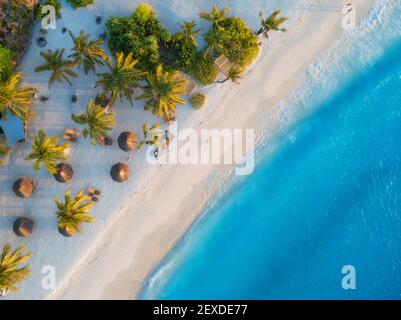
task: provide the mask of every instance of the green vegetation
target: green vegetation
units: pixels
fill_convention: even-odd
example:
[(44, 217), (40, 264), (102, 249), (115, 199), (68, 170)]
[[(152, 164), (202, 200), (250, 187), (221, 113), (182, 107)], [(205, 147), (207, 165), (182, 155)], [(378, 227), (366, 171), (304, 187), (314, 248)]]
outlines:
[(74, 61), (70, 60), (64, 60), (63, 56), (66, 49), (58, 49), (55, 51), (49, 50), (46, 52), (41, 52), (40, 54), (43, 58), (45, 60), (45, 64), (39, 66), (35, 68), (35, 72), (51, 71), (53, 73), (49, 79), (49, 86), (56, 81), (62, 83), (63, 79), (67, 81), (71, 86), (73, 84), (68, 77), (76, 78), (79, 76), (71, 70), (75, 65)]
[(132, 100), (131, 96), (135, 88), (139, 87), (138, 80), (143, 77), (144, 73), (136, 68), (138, 61), (134, 59), (132, 53), (125, 55), (122, 53), (117, 53), (114, 65), (111, 59), (106, 62), (109, 69), (108, 73), (99, 74), (100, 78), (97, 82), (97, 85), (103, 86), (103, 94), (110, 97), (110, 102), (112, 106), (119, 96), (121, 101), (123, 94), (129, 101), (132, 105)]
[(152, 7), (147, 4), (140, 4), (131, 16), (127, 17), (113, 17), (108, 20), (106, 24), (110, 37), (109, 44), (111, 50), (116, 53), (121, 52), (126, 54), (131, 53), (139, 60), (138, 65), (139, 68), (150, 71), (155, 69), (160, 62), (160, 56), (159, 49), (161, 44), (165, 43), (169, 40), (170, 36), (168, 32), (160, 23)]
[(31, 108), (33, 97), (36, 91), (35, 89), (27, 87), (25, 88), (20, 88), (20, 84), (22, 73), (18, 72), (11, 76), (6, 82), (0, 81), (0, 112), (5, 118), (7, 110), (16, 116), (24, 120), (28, 120), (33, 113)]
[(268, 33), (271, 31), (279, 31), (284, 32), (288, 31), (284, 28), (280, 28), (281, 25), (289, 19), (284, 17), (278, 17), (281, 12), (280, 10), (276, 10), (266, 19), (265, 20), (262, 12), (259, 14), (261, 22), (261, 27), (257, 33), (257, 35), (263, 34), (264, 37), (269, 38)]
[(197, 62), (193, 64), (190, 74), (194, 77), (194, 79), (200, 83), (205, 86), (214, 83), (215, 80), (218, 74), (218, 71), (214, 62), (214, 59), (210, 56), (203, 53), (198, 53), (195, 61)]
[(140, 100), (147, 100), (145, 106), (145, 110), (151, 109), (153, 113), (159, 117), (164, 117), (165, 121), (170, 121), (174, 117), (172, 117), (175, 112), (177, 104), (185, 104), (185, 102), (179, 95), (185, 93), (185, 80), (180, 80), (178, 71), (167, 71), (163, 69), (162, 65), (159, 65), (156, 69), (155, 73), (148, 73), (146, 80), (147, 84), (143, 87), (144, 93), (136, 99)]
[(116, 124), (115, 117), (115, 113), (106, 113), (104, 108), (100, 106), (95, 104), (94, 100), (90, 100), (88, 104), (85, 112), (79, 115), (72, 114), (72, 120), (79, 124), (86, 124), (89, 126), (83, 130), (83, 135), (85, 138), (89, 136), (92, 144), (96, 144), (97, 143), (106, 137), (108, 132), (112, 130), (112, 127)]
[(13, 63), (12, 59), (14, 55), (12, 51), (4, 47), (0, 44), (0, 81), (6, 81), (12, 75), (13, 71)]
[(229, 80), (237, 84), (239, 84), (239, 80), (241, 79), (241, 75), (243, 71), (242, 68), (239, 67), (235, 65), (233, 66), (232, 66), (227, 75), (226, 79), (222, 80), (223, 81), (218, 81), (219, 83), (223, 83)]
[(220, 24), (221, 23), (227, 18), (227, 14), (229, 13), (229, 9), (228, 8), (224, 8), (220, 11), (215, 3), (212, 10), (212, 12), (204, 12), (199, 14), (200, 17), (205, 20), (211, 23), (213, 28), (214, 27), (220, 29), (222, 28)]
[(12, 51), (15, 54), (13, 58), (17, 62), (30, 42), (34, 19), (34, 13), (33, 6), (35, 5), (35, 1), (19, 0), (8, 1), (0, 0), (0, 44)]
[(84, 7), (90, 5), (92, 5), (94, 2), (94, 0), (66, 0), (76, 9), (80, 7)]
[(75, 64), (80, 68), (81, 64), (83, 64), (85, 74), (88, 74), (91, 70), (94, 74), (96, 70), (96, 66), (103, 65), (103, 61), (108, 60), (105, 51), (100, 46), (105, 42), (102, 40), (89, 41), (90, 35), (85, 33), (81, 31), (78, 37), (74, 37), (74, 36), (70, 30), (69, 33), (73, 41), (74, 45), (73, 50), (72, 48), (73, 53), (68, 57), (73, 59)]
[(4, 247), (0, 257), (0, 296), (3, 296), (10, 292), (14, 292), (18, 291), (17, 284), (24, 280), (31, 274), (31, 269), (27, 266), (20, 266), (28, 261), (32, 254), (24, 252), (28, 249), (25, 247), (20, 247), (13, 251), (11, 251), (11, 246), (8, 242)]
[(162, 44), (160, 54), (161, 59), (164, 64), (173, 68), (189, 73), (194, 63), (196, 56), (197, 52), (196, 39), (196, 34), (201, 30), (194, 30), (195, 25), (195, 21), (189, 23), (185, 22), (181, 25), (182, 31), (170, 37), (168, 41)]
[(66, 190), (64, 198), (64, 202), (60, 201), (57, 197), (54, 198), (57, 208), (56, 214), (58, 221), (58, 227), (69, 235), (74, 235), (78, 232), (80, 232), (80, 225), (85, 222), (90, 223), (94, 221), (94, 218), (89, 215), (90, 210), (92, 209), (93, 203), (88, 201), (88, 196), (84, 194), (82, 190), (73, 198), (71, 194), (71, 190)]
[(158, 147), (162, 139), (163, 135), (163, 133), (160, 128), (160, 124), (158, 123), (153, 124), (149, 129), (149, 125), (145, 123), (142, 128), (144, 138), (145, 139), (140, 142), (138, 146), (138, 150), (141, 150), (145, 144), (150, 145), (154, 145)]
[(190, 97), (190, 102), (193, 108), (197, 110), (198, 110), (204, 107), (206, 103), (206, 96), (202, 93), (198, 93), (193, 95)]
[(235, 17), (226, 17), (228, 11), (227, 9), (219, 10), (214, 6), (212, 13), (201, 13), (200, 17), (212, 23), (212, 27), (204, 37), (207, 43), (208, 47), (205, 52), (211, 56), (214, 56), (220, 54), (224, 54), (231, 62), (244, 69), (250, 65), (259, 54), (260, 50), (260, 44), (258, 38), (242, 19)]
[(55, 9), (56, 15), (59, 19), (61, 16), (61, 5), (59, 1), (57, 0), (45, 0), (38, 6), (37, 11), (37, 16), (40, 20), (48, 14), (46, 11), (44, 14), (42, 10), (44, 6), (48, 6), (49, 5), (54, 7)]
[(43, 163), (50, 174), (54, 174), (58, 172), (56, 165), (59, 163), (67, 160), (65, 153), (66, 150), (70, 145), (66, 143), (64, 144), (58, 144), (59, 138), (60, 137), (56, 136), (48, 138), (46, 134), (43, 130), (40, 130), (37, 136), (34, 138), (32, 146), (32, 151), (26, 158), (26, 160), (35, 160), (34, 165), (34, 170), (40, 170), (42, 163)]

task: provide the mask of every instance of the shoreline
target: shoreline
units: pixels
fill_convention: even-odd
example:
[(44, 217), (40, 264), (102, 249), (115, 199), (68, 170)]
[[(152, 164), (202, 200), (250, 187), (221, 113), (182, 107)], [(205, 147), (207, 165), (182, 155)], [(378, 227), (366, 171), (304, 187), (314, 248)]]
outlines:
[[(179, 226), (170, 225), (159, 228), (154, 228), (158, 234), (162, 233), (164, 238), (151, 233), (144, 235), (136, 246), (135, 254), (131, 254), (132, 260), (127, 269), (119, 267), (120, 271), (109, 284), (103, 286), (101, 299), (121, 299), (138, 298), (145, 282), (148, 281), (164, 260), (190, 229), (202, 213), (204, 208), (216, 192), (229, 178), (232, 168), (209, 168), (199, 183), (204, 183), (202, 196), (194, 195), (200, 192), (196, 188), (187, 195), (177, 210), (182, 214), (173, 213), (167, 215), (176, 222), (181, 221)], [(272, 106), (276, 106), (279, 101), (287, 96), (302, 80), (304, 72), (303, 68), (317, 59), (320, 55), (333, 41), (331, 37), (338, 38), (342, 34), (341, 30), (335, 30), (328, 28), (329, 32), (325, 33), (319, 32), (314, 34), (315, 37), (328, 38), (316, 48), (312, 48), (313, 56), (308, 55), (305, 62), (297, 70), (294, 74), (296, 79), (291, 81), (291, 85), (287, 86), (273, 99)], [(290, 43), (300, 34), (308, 33), (307, 30), (297, 31), (298, 35), (293, 34), (291, 39), (284, 39), (295, 30), (290, 30), (288, 34), (284, 35), (273, 44), (273, 50), (269, 52), (263, 52), (261, 57), (247, 74), (240, 86), (244, 87), (244, 82), (250, 82), (250, 76), (257, 80), (256, 71), (257, 65), (263, 65), (267, 70), (271, 70), (271, 65), (267, 66), (263, 60), (264, 56), (270, 53), (273, 57), (272, 61), (277, 60), (281, 53), (287, 49), (283, 44)], [(104, 270), (101, 274), (110, 274), (106, 269), (101, 259), (108, 260), (113, 256), (117, 256), (112, 244), (102, 247), (102, 256), (95, 256), (89, 263), (89, 269), (85, 269), (85, 274), (90, 274), (100, 267)], [(60, 297), (67, 299), (73, 298), (80, 294), (82, 288), (87, 288), (92, 286), (90, 278), (81, 274), (76, 280), (81, 283), (77, 285), (71, 284)], [(309, 31), (321, 22), (315, 20), (307, 14), (302, 23)], [(247, 114), (251, 119), (240, 124), (239, 128), (247, 128), (247, 122), (254, 124), (255, 118), (261, 110), (260, 104), (253, 112)], [(213, 127), (225, 122), (219, 117), (215, 115), (204, 124), (205, 127)], [(231, 105), (228, 99), (235, 100), (235, 96), (241, 96), (237, 93), (225, 100), (224, 107), (227, 109)], [(150, 203), (142, 204), (144, 212), (150, 212), (154, 206)], [(326, 22), (326, 26), (332, 26), (338, 20), (333, 17)], [(141, 252), (155, 251), (155, 247), (159, 250), (139, 259)], [(220, 116), (224, 117), (229, 111), (220, 109)], [(84, 292), (83, 299), (91, 296), (90, 292)], [(368, 10), (369, 4), (363, 3), (363, 10)], [(190, 169), (188, 180), (194, 180)], [(266, 126), (262, 125), (256, 128), (266, 130)], [(101, 288), (96, 289), (91, 288), (91, 291), (100, 292)], [(117, 246), (120, 241), (115, 240), (113, 243)], [(259, 140), (262, 140), (262, 134), (259, 133)], [(182, 179), (182, 174), (178, 174), (178, 178)], [(164, 204), (158, 202), (158, 207)], [(173, 175), (170, 180), (175, 180)], [(158, 193), (156, 188), (153, 193)]]

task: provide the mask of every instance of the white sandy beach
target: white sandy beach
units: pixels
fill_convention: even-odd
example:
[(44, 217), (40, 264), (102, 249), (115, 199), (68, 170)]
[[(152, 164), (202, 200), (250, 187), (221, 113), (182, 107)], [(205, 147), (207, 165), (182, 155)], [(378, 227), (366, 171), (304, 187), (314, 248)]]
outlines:
[[(44, 169), (34, 173), (31, 163), (24, 160), (31, 147), (28, 142), (14, 150), (7, 165), (0, 168), (0, 243), (27, 245), (34, 255), (29, 263), (34, 273), (22, 286), (19, 293), (6, 296), (9, 299), (134, 299), (153, 269), (174, 246), (194, 221), (211, 198), (220, 190), (232, 171), (232, 167), (225, 165), (198, 165), (150, 166), (146, 161), (144, 152), (129, 154), (122, 152), (115, 142), (112, 147), (91, 146), (88, 140), (81, 139), (71, 150), (71, 164), (74, 169), (74, 180), (68, 185), (60, 185)], [(305, 79), (308, 65), (314, 63), (323, 52), (343, 35), (341, 7), (348, 1), (334, 0), (321, 1), (291, 0), (286, 1), (254, 0), (148, 0), (158, 13), (163, 24), (172, 31), (177, 31), (179, 21), (195, 19), (200, 11), (209, 11), (214, 3), (231, 8), (231, 13), (242, 17), (256, 30), (259, 24), (258, 14), (261, 9), (267, 14), (280, 7), (289, 20), (287, 33), (274, 35), (270, 40), (263, 40), (262, 55), (244, 76), (239, 85), (227, 83), (202, 89), (208, 96), (208, 103), (202, 111), (196, 112), (189, 106), (180, 107), (177, 116), (179, 128), (256, 129), (258, 141), (268, 138), (280, 124), (282, 111), (280, 103)], [(63, 129), (69, 127), (78, 128), (69, 117), (72, 112), (82, 112), (90, 98), (94, 98), (98, 92), (94, 87), (96, 77), (84, 75), (82, 71), (71, 87), (64, 84), (56, 84), (49, 90), (47, 85), (48, 75), (44, 73), (37, 74), (33, 70), (41, 61), (38, 46), (33, 42), (18, 68), (25, 73), (24, 81), (39, 89), (39, 95), (49, 95), (50, 101), (35, 103), (36, 116), (29, 128), (29, 137), (34, 136), (39, 129), (44, 129), (50, 134), (61, 134)], [(71, 48), (71, 41), (67, 33), (63, 34), (61, 29), (66, 26), (76, 34), (82, 29), (96, 37), (104, 30), (104, 25), (96, 25), (95, 16), (102, 15), (105, 21), (111, 15), (129, 15), (142, 0), (96, 0), (96, 6), (76, 11), (64, 3), (62, 15), (56, 30), (48, 31), (48, 49)], [(93, 215), (96, 219), (94, 223), (84, 225), (82, 233), (72, 238), (63, 238), (57, 230), (53, 197), (62, 195), (69, 186), (74, 192), (92, 185), (102, 191), (100, 201), (94, 206)], [(141, 134), (141, 127), (144, 122), (152, 123), (158, 121), (153, 115), (144, 111), (141, 103), (135, 102), (133, 108), (126, 102), (116, 105), (118, 125), (113, 129), (114, 141), (121, 132), (129, 129)], [(32, 198), (25, 200), (15, 197), (11, 189), (13, 181), (24, 175), (31, 176), (38, 181), (38, 189)], [(15, 217), (21, 215), (32, 217), (37, 223), (31, 238), (19, 239), (12, 233), (12, 223)], [(133, 173), (131, 179), (123, 185), (114, 183), (109, 176), (110, 166), (117, 162), (129, 163)], [(57, 273), (57, 289), (52, 291), (43, 290), (41, 268), (46, 265), (54, 265)], [(374, 0), (353, 0), (359, 22), (366, 16)], [(75, 92), (80, 100), (76, 105), (71, 105), (70, 98)], [(309, 1), (319, 6), (308, 7)], [(39, 29), (38, 24), (35, 29), (35, 37)], [(201, 21), (200, 27), (207, 26)]]

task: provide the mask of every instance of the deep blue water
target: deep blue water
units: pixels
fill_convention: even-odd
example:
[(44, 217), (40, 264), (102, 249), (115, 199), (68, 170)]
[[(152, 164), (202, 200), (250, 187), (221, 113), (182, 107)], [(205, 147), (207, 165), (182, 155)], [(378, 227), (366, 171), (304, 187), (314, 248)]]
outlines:
[[(176, 250), (164, 262), (142, 294), (142, 298), (181, 299), (332, 299), (378, 298), (401, 299), (401, 42), (396, 42), (355, 77), (339, 86), (331, 96), (310, 115), (290, 128), (287, 135), (296, 138), (283, 140), (278, 150), (259, 163), (254, 174), (240, 183), (234, 183), (230, 191), (215, 203), (183, 240)], [(356, 272), (356, 290), (344, 290), (341, 285), (342, 275), (341, 270), (344, 265), (354, 265)]]

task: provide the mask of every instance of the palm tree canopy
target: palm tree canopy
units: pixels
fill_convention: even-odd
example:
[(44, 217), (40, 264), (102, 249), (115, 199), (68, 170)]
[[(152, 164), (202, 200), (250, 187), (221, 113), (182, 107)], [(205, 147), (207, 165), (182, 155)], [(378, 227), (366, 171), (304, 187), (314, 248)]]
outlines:
[(67, 143), (63, 144), (58, 144), (59, 138), (58, 136), (51, 137), (47, 137), (46, 133), (41, 129), (38, 134), (34, 139), (32, 146), (32, 152), (27, 156), (26, 160), (35, 160), (34, 165), (34, 170), (39, 170), (42, 164), (43, 163), (48, 171), (52, 174), (56, 174), (58, 172), (56, 165), (60, 162), (68, 160), (65, 154), (65, 150), (71, 146)]
[(107, 56), (104, 49), (99, 46), (103, 45), (104, 41), (100, 39), (92, 41), (89, 40), (90, 36), (89, 34), (85, 34), (84, 31), (80, 31), (80, 34), (75, 38), (70, 30), (69, 33), (73, 41), (74, 45), (73, 50), (72, 48), (73, 53), (68, 58), (72, 58), (78, 67), (78, 68), (83, 64), (85, 74), (88, 74), (89, 71), (93, 71), (95, 74), (96, 66), (103, 65), (103, 61), (107, 61)]
[(108, 73), (99, 74), (100, 78), (97, 82), (97, 85), (102, 85), (105, 95), (110, 95), (110, 102), (113, 106), (119, 96), (122, 102), (122, 95), (124, 95), (132, 105), (132, 100), (131, 96), (135, 88), (139, 87), (138, 80), (142, 78), (145, 73), (136, 68), (138, 60), (134, 59), (132, 52), (125, 56), (124, 53), (117, 53), (114, 63), (111, 59), (107, 60), (107, 65), (109, 69)]
[(138, 146), (138, 149), (141, 150), (145, 144), (159, 146), (160, 143), (163, 137), (163, 132), (160, 128), (160, 124), (158, 123), (154, 123), (149, 129), (149, 126), (146, 122), (142, 127), (143, 137), (144, 135), (144, 140), (142, 140)]
[(190, 42), (194, 45), (196, 46), (197, 44), (197, 40), (196, 38), (197, 34), (203, 29), (195, 29), (196, 25), (196, 21), (194, 20), (190, 22), (187, 22), (185, 21), (181, 24), (180, 24), (182, 31), (178, 33), (179, 35), (180, 36), (184, 38), (185, 40)]
[(185, 102), (179, 95), (185, 93), (185, 80), (180, 80), (179, 72), (175, 71), (164, 71), (162, 65), (159, 65), (156, 69), (155, 73), (149, 73), (146, 80), (147, 84), (143, 87), (144, 93), (136, 99), (140, 100), (147, 100), (145, 106), (145, 110), (152, 109), (153, 113), (160, 117), (164, 117), (166, 121), (171, 121), (171, 114), (175, 112), (177, 104), (185, 104)]
[(94, 218), (89, 215), (90, 210), (92, 209), (93, 203), (88, 201), (88, 197), (84, 194), (83, 190), (79, 191), (73, 199), (70, 188), (65, 193), (63, 202), (57, 197), (54, 198), (57, 208), (56, 214), (58, 221), (58, 227), (67, 231), (72, 234), (80, 232), (80, 225), (85, 222), (89, 223), (94, 221)]
[(212, 23), (212, 25), (218, 28), (220, 28), (220, 22), (226, 18), (229, 11), (229, 9), (228, 8), (224, 8), (221, 10), (219, 10), (216, 4), (214, 4), (212, 12), (204, 12), (199, 14), (201, 18)]
[(43, 58), (45, 60), (45, 64), (38, 66), (34, 69), (36, 73), (37, 72), (50, 71), (52, 72), (51, 76), (49, 80), (49, 86), (56, 81), (61, 82), (65, 79), (71, 86), (72, 84), (69, 77), (73, 78), (77, 78), (79, 76), (71, 70), (75, 66), (75, 62), (71, 60), (65, 60), (63, 57), (65, 50), (63, 49), (58, 49), (55, 51), (49, 50), (46, 52), (41, 52), (40, 54)]
[(259, 14), (261, 22), (261, 28), (258, 33), (259, 34), (263, 34), (267, 39), (268, 37), (268, 32), (272, 30), (275, 31), (279, 31), (284, 32), (288, 31), (284, 28), (280, 28), (281, 25), (289, 19), (285, 17), (278, 17), (281, 12), (281, 10), (276, 10), (266, 19), (265, 20), (262, 12)]
[(8, 292), (14, 292), (18, 290), (17, 285), (20, 282), (26, 279), (31, 273), (30, 267), (26, 266), (21, 267), (20, 265), (24, 264), (33, 254), (24, 252), (28, 249), (25, 247), (20, 247), (13, 251), (11, 249), (11, 245), (7, 243), (4, 247), (0, 259), (0, 294), (4, 294)]
[(99, 105), (96, 104), (94, 100), (90, 100), (84, 113), (78, 115), (72, 114), (72, 120), (79, 124), (86, 124), (89, 126), (83, 130), (83, 134), (85, 138), (89, 136), (92, 144), (98, 143), (102, 138), (106, 136), (108, 132), (112, 130), (116, 123), (115, 118), (115, 113), (106, 113), (105, 109)]
[(37, 90), (33, 88), (25, 87), (27, 88), (19, 88), (22, 76), (22, 72), (17, 72), (11, 76), (8, 80), (4, 82), (0, 81), (0, 113), (4, 114), (9, 111), (16, 116), (24, 120), (28, 120), (33, 113), (31, 109), (33, 98)]

